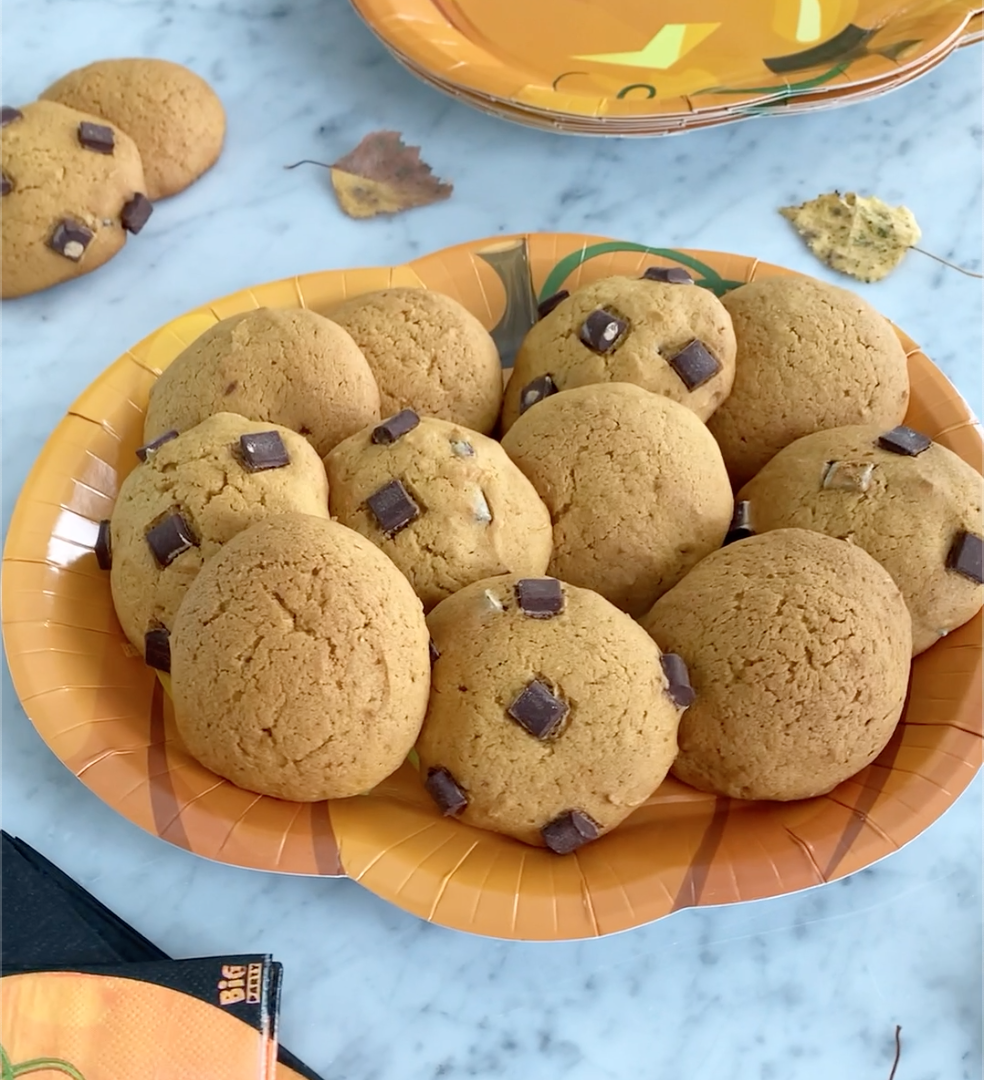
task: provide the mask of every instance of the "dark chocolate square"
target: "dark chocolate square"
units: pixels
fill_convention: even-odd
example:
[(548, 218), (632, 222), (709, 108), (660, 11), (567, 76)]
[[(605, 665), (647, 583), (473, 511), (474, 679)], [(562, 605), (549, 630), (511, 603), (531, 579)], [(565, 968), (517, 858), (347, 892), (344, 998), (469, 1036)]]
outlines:
[(603, 354), (614, 348), (628, 329), (628, 324), (617, 316), (603, 309), (596, 309), (587, 316), (579, 331), (579, 338), (583, 344), (596, 353)]
[(124, 229), (134, 235), (138, 234), (147, 222), (153, 211), (153, 204), (143, 193), (137, 193), (124, 205), (121, 215), (121, 223)]
[(550, 374), (546, 374), (533, 380), (523, 388), (520, 395), (519, 410), (520, 415), (545, 398), (559, 392)]
[(48, 246), (57, 253), (73, 261), (77, 262), (81, 260), (87, 247), (94, 237), (94, 233), (84, 225), (70, 219), (64, 219), (56, 225), (48, 241)]
[(647, 268), (642, 275), (643, 279), (662, 283), (677, 284), (687, 284), (691, 285), (695, 282), (693, 278), (683, 267), (659, 267), (653, 266)]
[(845, 491), (863, 494), (869, 490), (875, 467), (874, 462), (840, 460), (842, 461), (828, 461), (821, 481), (822, 490)]
[(585, 844), (597, 839), (600, 831), (597, 823), (581, 810), (571, 809), (541, 828), (541, 835), (547, 847), (558, 854), (565, 855), (571, 853)]
[(756, 535), (751, 525), (750, 502), (746, 500), (741, 500), (736, 503), (731, 523), (722, 545), (726, 546), (732, 543)]
[(388, 536), (392, 536), (408, 525), (420, 515), (420, 509), (399, 480), (392, 480), (367, 498), (367, 503), (379, 526)]
[(136, 449), (136, 455), (141, 462), (145, 462), (162, 446), (166, 443), (178, 437), (178, 432), (172, 429), (164, 433), (148, 443)]
[(14, 122), (23, 118), (23, 113), (18, 109), (3, 105), (0, 109), (0, 127), (5, 127)]
[(169, 631), (163, 628), (157, 628), (147, 632), (145, 636), (145, 661), (148, 666), (164, 672), (171, 672), (171, 659), (169, 639)]
[(441, 654), (432, 638), (429, 641), (429, 653), (430, 661), (432, 665), (439, 659)]
[(694, 339), (669, 360), (669, 364), (685, 385), (689, 391), (693, 391), (706, 383), (721, 370), (721, 365), (701, 341)]
[(461, 813), (468, 806), (468, 797), (455, 780), (449, 770), (443, 767), (428, 769), (425, 787), (444, 816), (454, 816)]
[(146, 540), (159, 567), (163, 569), (169, 565), (180, 555), (191, 548), (197, 546), (198, 542), (185, 518), (178, 512), (172, 512), (146, 533)]
[(239, 457), (248, 472), (257, 472), (285, 467), (290, 464), (290, 457), (279, 432), (272, 430), (264, 432), (242, 434), (239, 441)]
[(984, 537), (962, 530), (956, 536), (947, 555), (946, 566), (977, 584), (984, 584)]
[(5, 196), (9, 194), (13, 189), (13, 183), (7, 175), (6, 173), (0, 173), (0, 195)]
[(419, 425), (419, 415), (412, 409), (408, 408), (401, 411), (385, 420), (372, 431), (371, 440), (375, 445), (390, 445)]
[(78, 127), (78, 140), (81, 146), (92, 151), (106, 155), (112, 155), (115, 147), (115, 136), (112, 128), (106, 125), (98, 124), (83, 120)]
[(880, 435), (877, 440), (877, 444), (883, 449), (899, 455), (915, 457), (926, 451), (932, 444), (932, 440), (920, 433), (904, 425), (900, 425)]
[(570, 296), (569, 290), (561, 290), (544, 299), (538, 304), (537, 311), (539, 319), (543, 318), (551, 312), (561, 303)]
[(536, 738), (543, 740), (549, 737), (569, 713), (569, 705), (554, 695), (550, 688), (543, 681), (533, 680), (528, 684), (507, 709), (508, 714), (530, 734)]
[(112, 566), (111, 533), (109, 520), (101, 520), (98, 525), (97, 537), (94, 547), (94, 551), (99, 568), (103, 570), (110, 570)]
[(680, 708), (685, 708), (692, 704), (696, 696), (690, 682), (688, 669), (686, 663), (679, 655), (667, 652), (661, 654), (661, 664), (668, 681), (667, 693), (676, 705)]
[(559, 580), (552, 578), (539, 578), (537, 579), (520, 579), (515, 586), (515, 592), (520, 610), (528, 616), (535, 618), (550, 618), (564, 611), (565, 599), (562, 585)]

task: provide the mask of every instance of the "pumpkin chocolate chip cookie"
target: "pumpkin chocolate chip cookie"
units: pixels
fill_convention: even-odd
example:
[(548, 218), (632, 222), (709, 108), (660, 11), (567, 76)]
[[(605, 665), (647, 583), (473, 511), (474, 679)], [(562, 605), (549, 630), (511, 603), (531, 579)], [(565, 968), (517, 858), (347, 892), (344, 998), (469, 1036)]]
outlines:
[(236, 536), (205, 566), (181, 603), (172, 634), (172, 683), (177, 729), (189, 752), (206, 767), (248, 790), (289, 800), (310, 801), (351, 796), (367, 791), (399, 767), (414, 744), (426, 709), (430, 680), (429, 635), (419, 600), (397, 568), (369, 541), (338, 523), (301, 514), (271, 517)]
[(646, 800), (664, 778), (676, 752), (676, 734), (682, 710), (690, 700), (685, 670), (677, 658), (664, 657), (642, 628), (595, 593), (548, 578), (527, 579), (510, 574), (471, 584), (440, 603), (427, 618), (436, 653), (430, 702), (417, 746), (422, 779), (441, 812), (564, 855), (613, 828)]

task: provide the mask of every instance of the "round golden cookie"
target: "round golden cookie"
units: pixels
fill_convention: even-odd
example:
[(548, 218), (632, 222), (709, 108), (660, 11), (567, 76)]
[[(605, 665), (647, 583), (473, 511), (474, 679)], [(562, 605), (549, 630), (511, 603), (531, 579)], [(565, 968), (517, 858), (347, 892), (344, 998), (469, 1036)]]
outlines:
[(692, 411), (674, 401), (627, 383), (608, 383), (582, 387), (549, 397), (522, 416), (502, 439), (503, 448), (534, 485), (549, 510), (553, 524), (553, 552), (548, 572), (570, 583), (594, 590), (632, 616), (646, 612), (657, 597), (677, 583), (700, 559), (722, 545), (733, 513), (732, 493), (719, 449), (705, 426)]
[(4, 299), (30, 294), (95, 270), (115, 255), (125, 245), (127, 229), (139, 231), (150, 212), (143, 169), (137, 147), (128, 135), (101, 118), (52, 102), (40, 101), (15, 109), (4, 106), (2, 136), (2, 294)]
[(408, 409), (374, 428), (368, 428), (337, 445), (325, 458), (331, 494), (331, 515), (378, 545), (409, 579), (426, 610), (470, 582), (502, 573), (544, 574), (552, 552), (551, 516), (531, 483), (494, 440), (445, 420), (418, 417)]
[(347, 330), (363, 351), (380, 389), (382, 415), (391, 415), (409, 406), (420, 414), (445, 419), (484, 434), (491, 432), (497, 422), (502, 396), (502, 368), (494, 341), (476, 317), (457, 301), (436, 291), (413, 288), (391, 288), (354, 297), (332, 308), (327, 315)]
[(615, 275), (580, 288), (556, 306), (531, 328), (518, 352), (504, 398), (502, 424), (506, 431), (525, 410), (548, 394), (590, 384), (608, 382), (631, 383), (681, 402), (705, 421), (729, 394), (734, 376), (736, 344), (730, 317), (721, 302), (711, 292), (688, 283), (678, 284)]
[(148, 196), (154, 200), (175, 194), (190, 185), (216, 162), (222, 149), (226, 124), (223, 106), (209, 84), (186, 67), (164, 60), (145, 58), (101, 60), (69, 73), (44, 90), (40, 97), (100, 116), (127, 132), (137, 145), (143, 161)]
[(789, 528), (738, 541), (704, 559), (681, 583), (658, 600), (641, 622), (662, 648), (680, 654), (687, 665), (696, 698), (682, 720), (674, 776), (699, 789), (742, 799), (796, 800), (825, 794), (872, 762), (888, 742), (901, 715), (907, 690), (911, 651), (911, 629), (901, 594), (887, 572), (862, 549), (819, 533)]
[(849, 426), (807, 435), (781, 450), (739, 493), (738, 500), (747, 501), (751, 527), (757, 532), (786, 528), (807, 528), (849, 541), (864, 549), (889, 572), (902, 593), (912, 619), (913, 654), (921, 653), (949, 632), (971, 619), (984, 603), (979, 563), (962, 561), (960, 552), (981, 549), (982, 519), (982, 475), (951, 451), (906, 428), (889, 431), (873, 426)]
[(311, 801), (351, 796), (367, 791), (397, 768), (411, 750), (425, 714), (430, 678), (428, 632), (419, 600), (395, 566), (367, 540), (338, 523), (297, 513), (268, 518), (237, 536), (203, 569), (183, 601), (174, 625), (172, 681), (177, 729), (189, 752), (206, 767), (246, 789), (288, 800)]
[[(323, 465), (305, 439), (288, 429), (222, 412), (146, 453), (146, 459), (123, 480), (113, 511), (110, 528), (112, 560), (111, 581), (113, 600), (122, 628), (132, 643), (144, 654), (149, 630), (170, 630), (180, 602), (204, 563), (237, 533), (269, 515), (294, 511), (328, 518), (328, 490)], [(252, 437), (260, 433), (272, 433), (258, 440)]]
[(676, 703), (657, 648), (640, 626), (597, 594), (550, 579), (524, 579), (512, 574), (471, 584), (439, 604), (427, 619), (437, 655), (433, 669), (430, 702), (417, 745), (422, 779), (441, 811), (471, 824), (565, 853), (615, 827), (650, 796), (665, 776), (676, 754), (676, 735), (682, 708)]
[(169, 429), (186, 430), (219, 411), (230, 411), (254, 419), (280, 424), (306, 436), (321, 456), (348, 436), (379, 419), (379, 393), (369, 368), (357, 345), (343, 329), (313, 311), (302, 309), (262, 308), (229, 317), (209, 328), (174, 359), (152, 388), (143, 434), (148, 442)]
[(735, 379), (731, 394), (707, 424), (721, 447), (735, 490), (752, 478), (778, 451), (796, 439), (818, 430), (863, 423), (889, 428), (903, 421), (909, 398), (909, 383), (905, 351), (889, 322), (856, 294), (812, 278), (774, 277), (751, 282), (725, 295), (723, 302), (732, 317), (738, 346)]

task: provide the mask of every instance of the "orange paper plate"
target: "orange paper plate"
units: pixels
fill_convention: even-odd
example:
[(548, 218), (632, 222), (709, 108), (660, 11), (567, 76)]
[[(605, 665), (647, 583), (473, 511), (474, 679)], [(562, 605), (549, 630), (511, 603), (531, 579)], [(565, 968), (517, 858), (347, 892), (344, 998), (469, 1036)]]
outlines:
[[(391, 285), (425, 286), (458, 298), (488, 327), (508, 360), (535, 316), (536, 298), (613, 273), (638, 274), (649, 264), (682, 264), (718, 295), (753, 278), (792, 273), (748, 257), (700, 251), (673, 251), (573, 234), (534, 234), (470, 242), (394, 268), (327, 271), (258, 286), (201, 307), (169, 323), (119, 358), (75, 402), (42, 451), (14, 510), (3, 560), (3, 634), (14, 685), (31, 720), (58, 758), (101, 798), (145, 830), (206, 857), (261, 870), (352, 877), (380, 896), (425, 919), (473, 933), (516, 939), (573, 939), (627, 930), (687, 906), (731, 903), (797, 891), (859, 870), (908, 842), (950, 806), (981, 766), (981, 615), (916, 660), (905, 718), (880, 759), (827, 797), (791, 804), (742, 803), (704, 795), (670, 779), (618, 829), (566, 859), (439, 816), (408, 764), (367, 796), (316, 804), (294, 804), (242, 791), (196, 764), (181, 747), (163, 686), (126, 642), (114, 614), (107, 575), (98, 569), (92, 551), (98, 521), (110, 514), (121, 480), (134, 467), (150, 385), (182, 348), (218, 319), (263, 305), (322, 309), (344, 297)], [(909, 358), (912, 395), (907, 421), (982, 470), (982, 437), (960, 396), (910, 339), (899, 333)]]
[(897, 73), (901, 67), (918, 63), (937, 50), (956, 47), (967, 22), (979, 9), (969, 0), (915, 0), (907, 5), (895, 0), (748, 0), (740, 5), (728, 0), (582, 0), (572, 13), (570, 0), (497, 0), (351, 0), (358, 12), (390, 49), (439, 82), (551, 115), (590, 117), (662, 117), (736, 107), (772, 97), (829, 89), (831, 93)]

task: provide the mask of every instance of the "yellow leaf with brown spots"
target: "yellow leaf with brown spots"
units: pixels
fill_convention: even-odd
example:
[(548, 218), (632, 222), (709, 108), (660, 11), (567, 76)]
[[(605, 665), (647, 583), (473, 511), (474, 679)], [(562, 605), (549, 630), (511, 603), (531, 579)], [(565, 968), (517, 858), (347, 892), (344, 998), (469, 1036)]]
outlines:
[(914, 216), (906, 206), (892, 207), (876, 197), (866, 197), (851, 193), (842, 194), (834, 192), (822, 195), (799, 206), (781, 208), (779, 212), (791, 222), (815, 255), (832, 268), (865, 282), (877, 281), (887, 276), (902, 260), (907, 250), (919, 241), (921, 232)]

